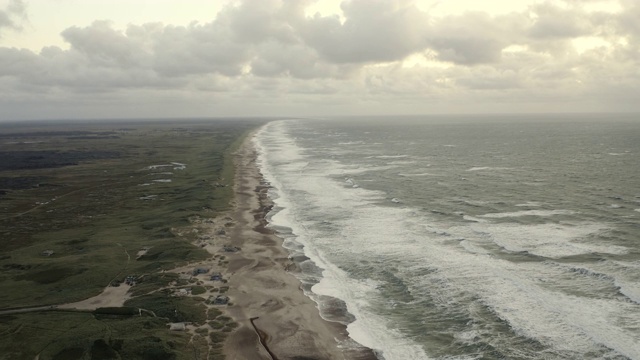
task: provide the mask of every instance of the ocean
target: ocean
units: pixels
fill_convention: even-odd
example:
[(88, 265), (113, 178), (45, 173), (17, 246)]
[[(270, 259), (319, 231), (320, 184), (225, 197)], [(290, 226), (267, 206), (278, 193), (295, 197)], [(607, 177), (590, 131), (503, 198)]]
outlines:
[(324, 318), (346, 322), (351, 339), (375, 350), (381, 360), (428, 359), (640, 359), (640, 115), (538, 115), (386, 117), (272, 121), (263, 127), (254, 139), (263, 176), (270, 185), (269, 195), (275, 204), (268, 222), (284, 239), (292, 258), (300, 261), (305, 292), (317, 302)]

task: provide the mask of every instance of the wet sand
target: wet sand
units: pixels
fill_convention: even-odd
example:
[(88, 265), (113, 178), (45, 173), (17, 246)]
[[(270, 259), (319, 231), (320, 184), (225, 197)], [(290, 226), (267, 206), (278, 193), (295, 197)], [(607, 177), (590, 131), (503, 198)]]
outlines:
[(282, 247), (282, 240), (266, 227), (265, 216), (271, 208), (267, 193), (268, 186), (264, 184), (256, 162), (257, 155), (249, 135), (234, 156), (236, 171), (235, 177), (234, 226), (229, 235), (231, 245), (241, 247), (240, 251), (228, 254), (229, 265), (227, 271), (230, 286), (229, 295), (233, 304), (226, 310), (241, 326), (229, 336), (224, 349), (227, 359), (351, 359), (372, 360), (376, 358), (372, 351), (356, 344), (348, 338), (345, 325), (335, 322), (325, 321), (320, 315), (315, 302), (303, 294), (300, 281), (292, 274), (297, 265), (289, 259), (287, 250)]

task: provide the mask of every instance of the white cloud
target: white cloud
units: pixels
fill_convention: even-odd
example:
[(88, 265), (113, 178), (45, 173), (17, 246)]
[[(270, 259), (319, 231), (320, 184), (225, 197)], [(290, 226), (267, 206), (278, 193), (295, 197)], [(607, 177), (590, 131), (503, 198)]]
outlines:
[[(122, 29), (108, 21), (96, 21), (87, 26), (68, 26), (61, 34), (68, 47), (48, 46), (37, 52), (18, 48), (0, 47), (0, 108), (8, 109), (0, 117), (36, 117), (42, 114), (89, 114), (104, 117), (162, 114), (202, 112), (198, 116), (231, 115), (280, 115), (373, 112), (377, 111), (410, 113), (460, 111), (462, 103), (466, 111), (530, 111), (544, 103), (544, 111), (603, 109), (640, 110), (631, 95), (640, 91), (640, 24), (640, 4), (632, 0), (608, 1), (621, 7), (622, 11), (601, 11), (604, 0), (583, 1), (575, 0), (535, 2), (519, 11), (494, 14), (478, 10), (438, 16), (411, 0), (354, 0), (342, 2), (340, 14), (306, 12), (309, 6), (318, 7), (318, 1), (268, 0), (257, 2), (246, 0), (226, 5), (212, 21), (181, 26), (159, 23), (132, 24)], [(24, 9), (19, 1), (12, 1), (13, 7), (1, 13), (22, 16)], [(82, 112), (71, 112), (72, 104), (82, 103)]]
[(306, 20), (300, 30), (306, 43), (316, 49), (326, 60), (337, 63), (360, 63), (385, 62), (401, 60), (407, 56), (424, 49), (426, 45), (426, 38), (429, 22), (427, 14), (419, 10), (412, 2), (400, 0), (355, 0), (343, 3), (342, 8), (345, 19), (344, 23), (336, 16), (316, 16)]

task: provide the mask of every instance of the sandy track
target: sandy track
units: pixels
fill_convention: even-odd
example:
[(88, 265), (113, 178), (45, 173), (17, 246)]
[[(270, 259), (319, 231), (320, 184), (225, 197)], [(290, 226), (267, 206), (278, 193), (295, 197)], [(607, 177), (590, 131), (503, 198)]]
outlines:
[(67, 309), (77, 309), (94, 310), (101, 307), (120, 307), (124, 306), (124, 302), (130, 298), (128, 292), (130, 285), (122, 284), (117, 287), (107, 286), (102, 293), (94, 297), (83, 300), (78, 302), (59, 305), (58, 308)]

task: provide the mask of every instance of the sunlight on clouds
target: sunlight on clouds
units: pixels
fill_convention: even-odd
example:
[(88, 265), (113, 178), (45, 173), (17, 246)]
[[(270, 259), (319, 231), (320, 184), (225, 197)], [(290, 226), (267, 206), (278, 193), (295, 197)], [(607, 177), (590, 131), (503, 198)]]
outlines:
[(512, 53), (525, 52), (529, 50), (528, 46), (520, 45), (511, 45), (501, 50), (504, 53)]
[(442, 16), (474, 11), (486, 12), (490, 14), (503, 14), (518, 11), (522, 11), (527, 8), (529, 2), (525, 1), (503, 0), (491, 0), (487, 1), (469, 0), (421, 0), (416, 3), (417, 7), (433, 16)]
[(439, 68), (443, 69), (450, 68), (453, 66), (452, 64), (447, 62), (435, 61), (431, 59), (423, 54), (414, 54), (405, 58), (402, 62), (402, 67), (405, 68), (424, 67), (435, 68)]
[(579, 54), (583, 54), (587, 51), (598, 48), (609, 48), (613, 47), (611, 43), (599, 37), (589, 36), (591, 37), (582, 37), (576, 38), (572, 40), (572, 44), (575, 49)]
[(321, 16), (326, 16), (337, 15), (344, 24), (345, 18), (342, 12), (341, 5), (344, 0), (320, 0), (316, 1), (310, 5), (305, 9), (305, 16), (309, 17), (313, 17), (317, 14)]
[[(213, 91), (218, 101), (238, 100), (229, 106), (228, 114), (253, 108), (253, 113), (276, 112), (290, 103), (281, 99), (283, 94), (295, 94), (306, 114), (334, 111), (320, 105), (339, 101), (346, 112), (371, 111), (369, 107), (359, 108), (363, 101), (377, 101), (386, 112), (410, 108), (410, 112), (435, 111), (423, 101), (426, 95), (436, 103), (462, 104), (470, 111), (520, 111), (524, 107), (534, 110), (542, 100), (548, 109), (584, 110), (590, 107), (637, 110), (639, 51), (638, 0), (348, 0), (134, 0), (28, 0), (28, 24), (0, 26), (0, 106), (31, 110), (34, 104), (47, 103), (38, 94), (47, 93), (50, 109), (55, 109), (55, 101), (74, 103), (86, 97), (105, 104), (125, 93), (149, 97), (143, 110), (151, 113), (168, 92), (180, 93), (174, 105), (189, 110), (182, 99), (206, 102)], [(585, 97), (579, 105), (565, 105), (564, 99)], [(0, 21), (6, 4), (11, 0), (0, 0)]]
[[(11, 46), (26, 48), (37, 51), (46, 46), (58, 46), (62, 48), (69, 48), (60, 35), (63, 30), (71, 26), (85, 27), (97, 20), (109, 20), (115, 28), (124, 29), (130, 24), (140, 25), (145, 23), (154, 22), (177, 25), (187, 25), (193, 22), (205, 23), (214, 20), (219, 11), (233, 0), (220, 0), (216, 1), (202, 0), (181, 0), (178, 6), (175, 0), (112, 0), (108, 1), (96, 0), (28, 0), (28, 25), (23, 33), (15, 34)], [(8, 40), (0, 38), (0, 46), (5, 45)], [(0, 0), (0, 5), (8, 2), (8, 0)]]
[(614, 13), (619, 13), (623, 11), (623, 7), (619, 2), (615, 1), (596, 1), (592, 2), (580, 3), (583, 8), (586, 12), (602, 12), (616, 14)]

